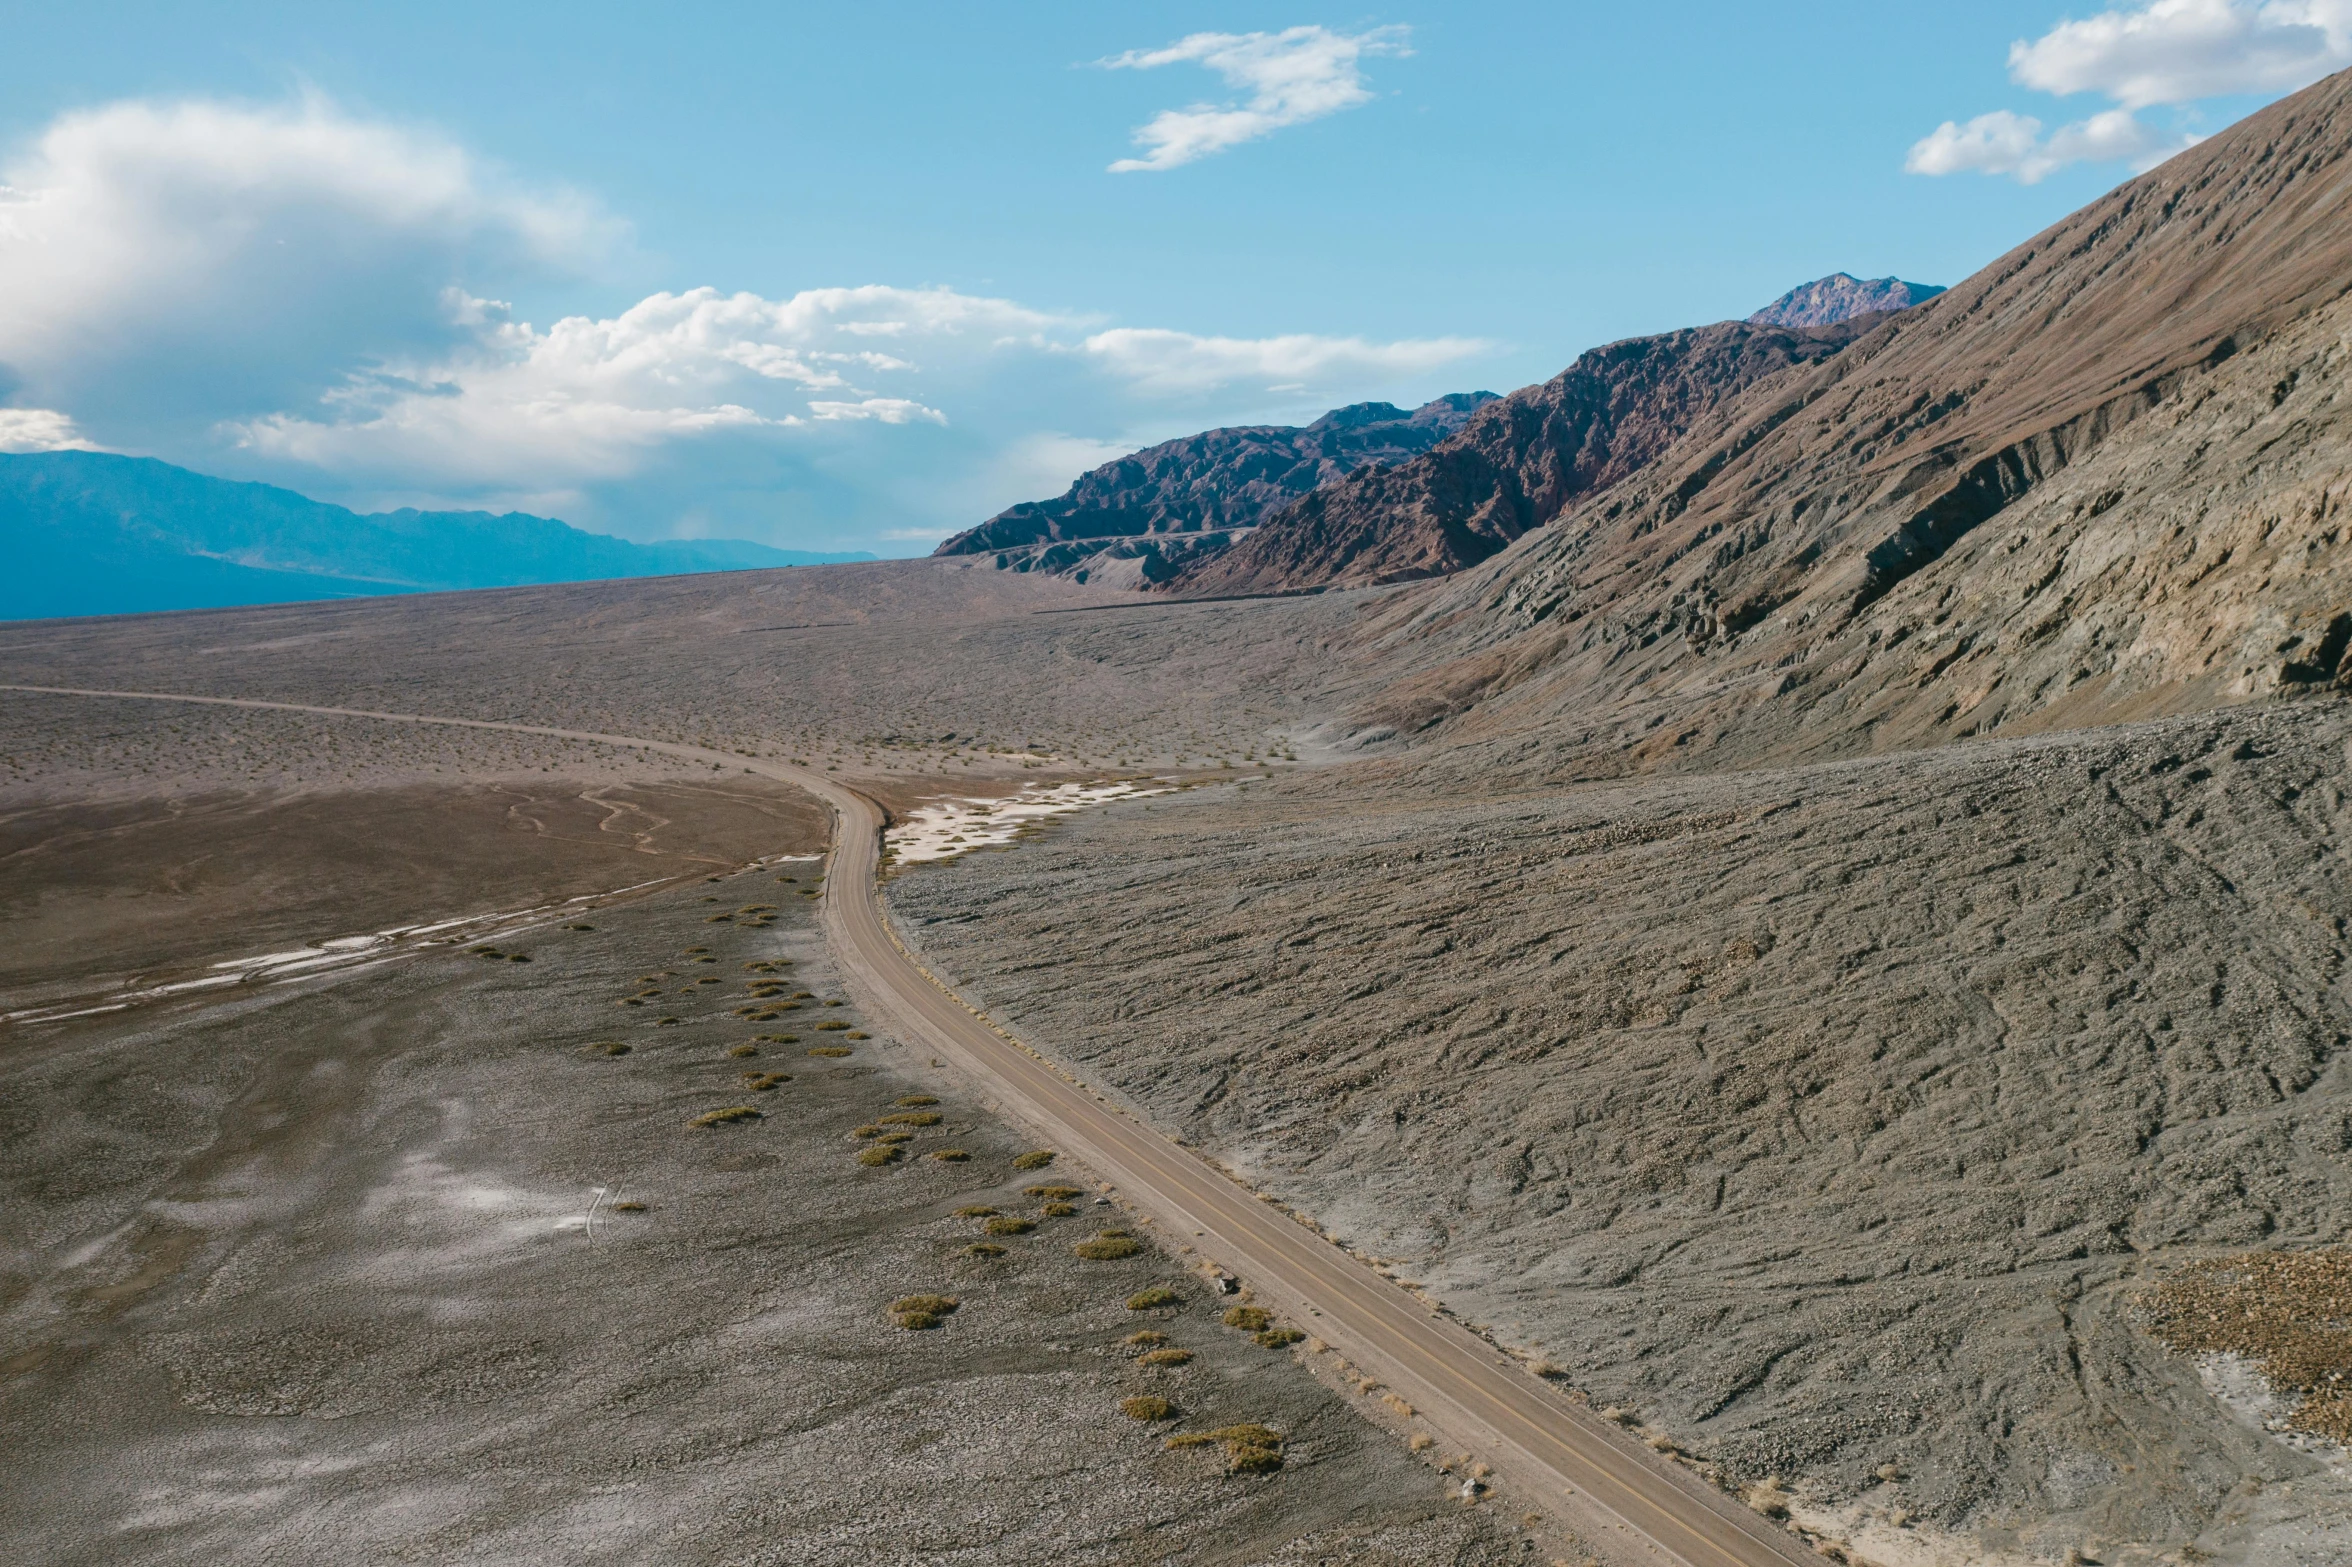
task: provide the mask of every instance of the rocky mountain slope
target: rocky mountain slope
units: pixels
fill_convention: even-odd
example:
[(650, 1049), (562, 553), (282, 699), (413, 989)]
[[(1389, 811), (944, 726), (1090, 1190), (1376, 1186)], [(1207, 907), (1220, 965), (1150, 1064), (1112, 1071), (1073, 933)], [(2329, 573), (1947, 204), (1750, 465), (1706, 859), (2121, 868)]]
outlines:
[(0, 620), (316, 600), (388, 593), (646, 576), (872, 559), (871, 555), (810, 554), (726, 539), (641, 544), (586, 532), (555, 520), (514, 513), (401, 511), (365, 516), (273, 486), (222, 480), (157, 461), (96, 451), (0, 455), (0, 537), (11, 566), (0, 586)]
[(1228, 551), (1196, 559), (1172, 577), (1169, 590), (1196, 595), (1272, 592), (1330, 585), (1348, 586), (1443, 575), (1485, 559), (1586, 495), (1606, 489), (1642, 469), (1701, 419), (1760, 380), (1831, 357), (1867, 327), (1862, 322), (1796, 329), (1729, 322), (1607, 345), (1584, 354), (1558, 377), (1479, 408), (1457, 435), (1409, 462), (1364, 470), (1309, 494)]
[(1946, 291), (1942, 286), (1911, 283), (1893, 277), (1865, 280), (1840, 272), (1795, 288), (1747, 318), (1751, 324), (1789, 326), (1823, 326), (1874, 313), (1909, 309)]
[(935, 555), (994, 555), (1002, 568), (1155, 582), (1169, 575), (1177, 562), (1216, 550), (1301, 496), (1368, 464), (1396, 463), (1425, 451), (1455, 432), (1493, 393), (1475, 392), (1443, 396), (1409, 413), (1381, 401), (1335, 409), (1307, 427), (1253, 426), (1214, 429), (1141, 450), (1085, 474), (1056, 499), (1020, 504), (938, 546)]
[(1540, 536), (1396, 610), (1381, 629), (1391, 655), (1421, 666), (1375, 705), (1398, 729), (1467, 724), (1464, 736), (1545, 733), (1535, 750), (1583, 769), (1683, 765), (1702, 751), (1815, 756), (2177, 711), (2333, 682), (2352, 637), (2352, 552), (2343, 548), (2352, 423), (2345, 401), (2352, 235), (2340, 218), (2352, 185), (2352, 78), (2336, 77), (2285, 100), (2095, 202), (1922, 307), (1880, 321), (1843, 353), (1761, 382), (1713, 411), (1639, 476), (1579, 503)]

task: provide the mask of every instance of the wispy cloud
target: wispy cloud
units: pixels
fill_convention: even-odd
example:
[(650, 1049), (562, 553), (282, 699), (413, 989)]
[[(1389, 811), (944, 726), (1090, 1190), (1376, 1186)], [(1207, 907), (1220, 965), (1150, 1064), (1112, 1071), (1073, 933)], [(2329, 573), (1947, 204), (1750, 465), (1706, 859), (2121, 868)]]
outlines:
[(1083, 350), (1123, 378), (1148, 391), (1180, 394), (1197, 393), (1240, 384), (1288, 394), (1349, 379), (1384, 381), (1420, 374), (1489, 350), (1493, 345), (1482, 340), (1452, 337), (1376, 343), (1362, 339), (1299, 334), (1250, 339), (1203, 336), (1165, 329), (1123, 328), (1098, 332), (1084, 339)]
[(51, 409), (0, 407), (0, 453), (24, 453), (64, 450), (97, 450), (95, 444), (83, 436), (69, 416)]
[(1409, 54), (1405, 26), (1386, 26), (1355, 34), (1338, 33), (1320, 26), (1301, 26), (1274, 33), (1196, 33), (1163, 48), (1131, 51), (1098, 63), (1108, 69), (1146, 70), (1190, 62), (1216, 72), (1228, 86), (1248, 94), (1243, 101), (1164, 110), (1132, 134), (1143, 156), (1111, 162), (1110, 173), (1165, 171), (1285, 129), (1369, 102), (1374, 95), (1362, 76), (1361, 61), (1368, 56)]
[(2013, 41), (2008, 53), (2009, 77), (2020, 86), (2059, 96), (2096, 92), (2119, 106), (2044, 134), (2042, 120), (2001, 109), (1963, 122), (1947, 121), (1911, 147), (1905, 169), (1928, 176), (1967, 172), (2009, 176), (2030, 185), (2074, 163), (2120, 163), (2141, 172), (2202, 139), (2193, 134), (2160, 132), (2139, 118), (2139, 111), (2220, 96), (2291, 91), (2352, 63), (2352, 0), (2151, 0), (2143, 5), (2062, 22), (2037, 39)]

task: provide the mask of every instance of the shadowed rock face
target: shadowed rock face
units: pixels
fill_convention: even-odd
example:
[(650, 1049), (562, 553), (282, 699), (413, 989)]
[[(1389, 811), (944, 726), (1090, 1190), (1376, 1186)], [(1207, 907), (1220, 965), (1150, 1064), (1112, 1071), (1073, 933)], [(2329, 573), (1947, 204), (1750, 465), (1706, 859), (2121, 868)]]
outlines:
[(1498, 734), (1574, 716), (1542, 742), (1615, 771), (1672, 764), (1727, 746), (1746, 756), (1850, 753), (2015, 728), (2146, 716), (2334, 682), (2352, 627), (2352, 554), (2342, 546), (2352, 426), (2343, 398), (2352, 233), (2340, 219), (2352, 182), (2352, 89), (2340, 75), (2269, 108), (2053, 226), (1935, 300), (1877, 323), (1840, 355), (1765, 380), (1715, 411), (1629, 483), (1586, 498), (1525, 545), (1397, 608), (1379, 634), (1424, 667), (1378, 703), (1385, 722), (1412, 733), (1477, 710), (1471, 727)]
[[(1101, 572), (1097, 556), (1141, 562), (1144, 581), (1168, 574), (1159, 563), (1222, 546), (1300, 496), (1368, 464), (1395, 463), (1425, 451), (1456, 431), (1492, 392), (1448, 394), (1409, 413), (1385, 402), (1368, 402), (1333, 410), (1307, 427), (1265, 426), (1219, 428), (1147, 448), (1085, 474), (1058, 499), (1016, 505), (977, 527), (943, 542), (934, 553), (940, 556), (998, 554), (1000, 567), (1022, 571)], [(1148, 544), (1113, 550), (1117, 541), (1150, 540)]]
[(1906, 310), (1946, 291), (1943, 286), (1911, 283), (1893, 277), (1865, 280), (1840, 272), (1795, 288), (1746, 319), (1752, 324), (1790, 326), (1826, 326), (1867, 314)]
[(1862, 322), (1815, 329), (1723, 324), (1614, 343), (1588, 352), (1554, 379), (1479, 408), (1457, 435), (1409, 462), (1361, 471), (1301, 499), (1228, 552), (1197, 560), (1174, 577), (1173, 591), (1206, 595), (1362, 585), (1444, 575), (1484, 560), (1582, 497), (1615, 485), (1647, 465), (1705, 416), (1762, 379), (1830, 357), (1867, 327)]

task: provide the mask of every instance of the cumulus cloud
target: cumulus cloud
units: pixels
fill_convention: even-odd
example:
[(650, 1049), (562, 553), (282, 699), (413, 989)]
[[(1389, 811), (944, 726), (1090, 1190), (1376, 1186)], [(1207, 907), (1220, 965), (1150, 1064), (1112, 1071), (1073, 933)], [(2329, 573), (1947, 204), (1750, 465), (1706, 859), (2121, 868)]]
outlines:
[(1085, 352), (1137, 387), (1151, 392), (1184, 394), (1208, 391), (1238, 384), (1259, 385), (1272, 392), (1302, 392), (1311, 387), (1355, 380), (1388, 381), (1420, 374), (1488, 350), (1492, 345), (1480, 340), (1450, 337), (1375, 343), (1362, 339), (1295, 334), (1253, 339), (1205, 336), (1164, 329), (1120, 328), (1094, 333), (1083, 341)]
[(1964, 172), (2014, 176), (2023, 184), (2034, 184), (2067, 165), (2079, 162), (2122, 162), (2141, 173), (2200, 139), (2193, 136), (2164, 139), (2127, 111), (2117, 108), (2059, 128), (2045, 139), (2041, 120), (2003, 110), (1975, 117), (1963, 125), (1949, 120), (1909, 149), (1906, 171), (1933, 176)]
[(2238, 0), (2156, 0), (2142, 9), (2110, 11), (2062, 23), (2037, 40), (2013, 42), (2008, 58), (2012, 78), (2022, 85), (2058, 95), (2096, 91), (2129, 109), (2184, 103), (2215, 95), (2291, 91), (2352, 63), (2352, 0), (2276, 0), (2260, 5)]
[(83, 436), (69, 416), (51, 409), (0, 407), (0, 453), (23, 453), (65, 450), (97, 450), (96, 445)]
[(1190, 62), (1215, 71), (1228, 86), (1248, 94), (1244, 101), (1164, 110), (1132, 134), (1143, 156), (1113, 161), (1108, 171), (1118, 173), (1169, 170), (1296, 125), (1369, 102), (1373, 95), (1359, 67), (1365, 56), (1409, 54), (1404, 26), (1386, 26), (1355, 34), (1338, 33), (1320, 26), (1301, 26), (1274, 33), (1196, 33), (1163, 48), (1131, 51), (1100, 62), (1105, 68), (1146, 70)]
[(2228, 94), (2275, 93), (2298, 88), (2352, 63), (2352, 0), (2153, 0), (2135, 9), (2116, 9), (2060, 23), (2038, 39), (2013, 41), (2008, 58), (2010, 76), (2018, 85), (2061, 96), (2094, 91), (2120, 106), (2061, 127), (2044, 139), (2039, 118), (2003, 110), (1943, 124), (1911, 147), (1905, 165), (1909, 172), (1932, 175), (1972, 172), (2006, 175), (2030, 185), (2073, 163), (2121, 163), (2140, 173), (2202, 138), (2187, 134), (2164, 135), (2143, 122), (2135, 112)]
[(1488, 346), (1455, 338), (1395, 342), (1306, 334), (1242, 338), (1118, 326), (1096, 315), (937, 287), (852, 286), (770, 295), (705, 287), (655, 292), (621, 308), (535, 323), (512, 301), (616, 252), (627, 232), (585, 200), (527, 189), (441, 137), (349, 116), (321, 99), (281, 107), (125, 104), (61, 118), (9, 166), (0, 200), (0, 447), (87, 445), (134, 451), (361, 505), (514, 506), (643, 537), (730, 534), (812, 546), (938, 535), (1063, 484), (1125, 434), (1312, 412), (1367, 396), (1428, 395), (1424, 376)]
[(526, 276), (562, 272), (617, 241), (620, 230), (585, 201), (558, 191), (524, 191), (450, 141), (422, 131), (353, 118), (317, 97), (270, 108), (212, 102), (122, 103), (58, 118), (0, 176), (0, 362), (20, 398), (76, 409), (102, 389), (116, 420), (128, 423), (187, 414), (260, 412), (324, 391), (355, 358), (418, 352), (463, 335), (438, 302), (444, 284), (477, 271)]

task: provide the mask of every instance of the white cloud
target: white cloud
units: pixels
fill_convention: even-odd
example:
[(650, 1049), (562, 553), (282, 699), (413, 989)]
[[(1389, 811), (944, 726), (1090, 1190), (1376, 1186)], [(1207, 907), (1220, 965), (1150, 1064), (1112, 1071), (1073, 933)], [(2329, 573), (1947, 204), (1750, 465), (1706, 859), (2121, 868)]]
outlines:
[(2003, 110), (1975, 117), (1964, 125), (1947, 121), (1911, 147), (1905, 166), (1907, 171), (1931, 176), (1965, 172), (2015, 176), (2022, 184), (2034, 184), (2067, 165), (2079, 162), (2124, 162), (2140, 173), (2198, 141), (2193, 135), (2166, 141), (2125, 110), (2116, 108), (2059, 128), (2044, 140), (2041, 120)]
[(1032, 476), (1051, 494), (1131, 431), (1190, 429), (1376, 397), (1429, 396), (1427, 376), (1488, 346), (1457, 338), (1389, 342), (1301, 333), (1248, 338), (1115, 326), (1101, 317), (938, 287), (818, 287), (780, 297), (703, 287), (649, 294), (622, 308), (534, 324), (512, 300), (609, 253), (623, 231), (584, 201), (526, 191), (443, 138), (361, 119), (313, 98), (289, 107), (121, 104), (59, 119), (7, 168), (0, 200), (0, 441), (20, 447), (83, 444), (136, 452), (362, 505), (517, 507), (648, 538), (678, 531), (839, 548), (899, 530), (952, 532), (1022, 497)]
[(54, 410), (0, 407), (0, 453), (22, 453), (64, 450), (95, 450), (100, 449), (82, 435), (70, 417)]
[(2187, 102), (2215, 95), (2290, 91), (2352, 63), (2352, 0), (2276, 0), (2260, 5), (2237, 0), (2155, 0), (2141, 9), (2108, 11), (2060, 24), (2037, 40), (2013, 42), (2009, 55), (2011, 77), (2022, 85), (2058, 95), (2095, 91), (2130, 109)]
[(1146, 391), (1168, 394), (1201, 393), (1239, 384), (1287, 395), (1350, 380), (1393, 380), (1421, 374), (1487, 351), (1494, 346), (1481, 340), (1451, 337), (1376, 343), (1362, 339), (1296, 334), (1254, 339), (1201, 336), (1167, 329), (1123, 328), (1097, 332), (1084, 340), (1084, 350), (1124, 379)]
[(444, 284), (478, 270), (530, 276), (563, 272), (612, 245), (620, 230), (578, 197), (521, 190), (452, 142), (428, 133), (351, 117), (315, 96), (287, 106), (128, 102), (59, 117), (7, 167), (0, 193), (0, 362), (20, 399), (76, 409), (103, 387), (118, 422), (267, 411), (326, 389), (354, 360), (425, 350), (463, 335), (438, 302)]
[(1286, 128), (1366, 103), (1374, 96), (1363, 80), (1359, 62), (1369, 55), (1406, 55), (1406, 27), (1387, 26), (1352, 35), (1304, 25), (1275, 33), (1197, 33), (1161, 49), (1132, 51), (1100, 62), (1105, 68), (1143, 70), (1194, 62), (1216, 72), (1229, 86), (1249, 94), (1245, 102), (1165, 110), (1135, 131), (1132, 138), (1145, 155), (1112, 162), (1110, 172), (1160, 171), (1174, 168)]

